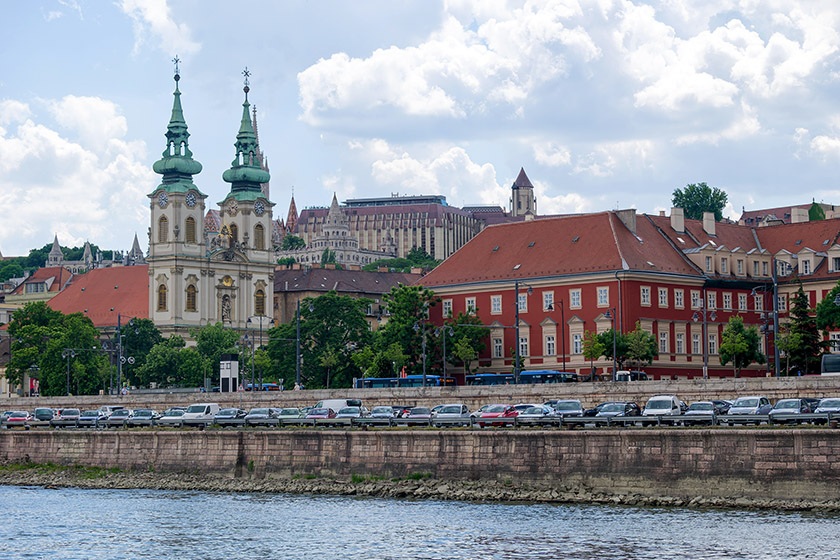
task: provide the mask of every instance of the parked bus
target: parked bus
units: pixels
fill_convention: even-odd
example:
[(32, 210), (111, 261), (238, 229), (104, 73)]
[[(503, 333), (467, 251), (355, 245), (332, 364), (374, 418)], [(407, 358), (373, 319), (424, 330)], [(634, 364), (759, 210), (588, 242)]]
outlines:
[[(578, 374), (571, 372), (562, 372), (555, 370), (531, 370), (519, 372), (519, 384), (536, 384), (555, 383), (574, 382), (578, 381)], [(498, 374), (479, 374), (466, 376), (466, 381), (467, 385), (502, 385), (515, 383), (515, 376), (511, 373)]]
[[(424, 385), (424, 375), (408, 375), (404, 377), (388, 378), (364, 378), (356, 380), (356, 388), (384, 388), (407, 387), (420, 387)], [(425, 386), (455, 386), (456, 382), (455, 378), (436, 375), (425, 375)]]
[(824, 354), (821, 358), (821, 375), (832, 376), (840, 375), (840, 354)]

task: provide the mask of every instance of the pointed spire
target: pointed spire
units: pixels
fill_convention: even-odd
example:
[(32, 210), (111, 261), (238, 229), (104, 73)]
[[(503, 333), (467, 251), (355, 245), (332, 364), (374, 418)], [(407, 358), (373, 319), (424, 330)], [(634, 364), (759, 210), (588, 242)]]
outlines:
[(230, 168), (223, 173), (223, 180), (231, 184), (231, 192), (250, 191), (261, 194), (261, 184), (269, 182), (270, 174), (261, 168), (258, 156), (258, 144), (250, 114), (250, 104), (248, 100), (250, 73), (247, 68), (242, 72), (245, 77), (245, 85), (243, 89), (245, 97), (240, 125), (235, 144), (236, 154)]
[(534, 188), (527, 176), (524, 170), (524, 166), (520, 170), (519, 174), (513, 185), (513, 188), (520, 188), (524, 187), (529, 188)]
[[(264, 154), (263, 150), (259, 146), (259, 135), (257, 121), (257, 108), (255, 104), (252, 108), (253, 126), (257, 147), (256, 154), (261, 169), (267, 172), (269, 172), (268, 161)], [(268, 182), (261, 184), (261, 190), (263, 195), (266, 199), (270, 199), (270, 186)]]
[(286, 225), (287, 231), (294, 232), (297, 226), (298, 217), (298, 213), (296, 209), (295, 199), (293, 193), (292, 196), (291, 201), (286, 221)]
[(85, 241), (83, 255), (82, 260), (85, 264), (89, 264), (92, 260), (92, 252), (91, 247), (89, 241)]
[(57, 237), (56, 233), (54, 239), (47, 261), (47, 266), (59, 266), (62, 264), (64, 257), (60, 247)]
[(163, 175), (161, 187), (170, 192), (185, 192), (191, 188), (197, 190), (192, 181), (192, 175), (198, 174), (202, 170), (202, 165), (194, 159), (188, 141), (190, 135), (184, 117), (180, 98), (181, 94), (179, 87), (180, 77), (178, 67), (180, 61), (177, 57), (173, 60), (176, 66), (176, 72), (174, 76), (175, 86), (173, 106), (169, 123), (165, 134), (167, 141), (166, 147), (162, 154), (162, 158), (154, 163), (153, 168), (155, 172)]

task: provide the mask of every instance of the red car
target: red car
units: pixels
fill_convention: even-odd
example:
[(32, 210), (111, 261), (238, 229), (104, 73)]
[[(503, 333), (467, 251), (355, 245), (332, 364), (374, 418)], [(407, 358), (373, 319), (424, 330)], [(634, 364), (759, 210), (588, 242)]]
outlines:
[[(500, 404), (488, 406), (478, 418), (514, 418), (518, 416), (519, 412), (513, 406)], [(487, 422), (486, 425), (497, 426), (503, 426), (508, 424), (505, 422)], [(479, 426), (485, 426), (485, 422), (478, 422)]]
[(7, 417), (5, 423), (5, 427), (10, 428), (17, 426), (20, 426), (29, 429), (28, 423), (34, 419), (28, 411), (12, 411)]
[(312, 408), (309, 412), (305, 417), (307, 419), (330, 419), (336, 417), (336, 413), (333, 409), (327, 408)]

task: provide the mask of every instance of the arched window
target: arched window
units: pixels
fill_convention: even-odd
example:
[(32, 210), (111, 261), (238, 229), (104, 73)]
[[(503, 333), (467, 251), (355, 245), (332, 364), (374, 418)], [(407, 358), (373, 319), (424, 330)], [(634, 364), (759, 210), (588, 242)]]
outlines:
[(196, 243), (196, 220), (192, 217), (187, 217), (185, 224), (185, 235), (187, 243)]
[(265, 250), (264, 228), (261, 224), (257, 224), (254, 229), (254, 243), (255, 249), (260, 250)]
[(238, 240), (238, 228), (237, 224), (231, 224), (229, 227), (231, 238), (230, 238), (232, 242), (237, 242)]
[(161, 284), (158, 288), (157, 294), (158, 296), (157, 307), (157, 311), (167, 311), (167, 289), (165, 285)]
[(168, 220), (166, 216), (161, 216), (159, 220), (158, 229), (159, 227), (158, 236), (158, 240), (162, 243), (167, 242), (168, 238)]
[(197, 291), (196, 287), (193, 285), (189, 285), (186, 290), (186, 311), (196, 312), (197, 308), (196, 297)]
[(255, 315), (260, 316), (265, 316), (265, 294), (262, 289), (258, 289), (255, 293)]

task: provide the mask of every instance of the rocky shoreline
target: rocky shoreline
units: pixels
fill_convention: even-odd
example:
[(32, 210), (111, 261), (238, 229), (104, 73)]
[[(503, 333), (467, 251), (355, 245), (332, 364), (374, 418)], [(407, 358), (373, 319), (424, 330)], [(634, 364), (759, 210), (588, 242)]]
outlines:
[(68, 487), (92, 489), (147, 489), (184, 491), (280, 493), (304, 495), (332, 495), (425, 500), (626, 505), (630, 506), (765, 509), (792, 511), (807, 511), (840, 512), (840, 499), (812, 502), (742, 498), (728, 499), (700, 496), (689, 499), (671, 496), (613, 495), (594, 493), (581, 488), (552, 487), (508, 481), (440, 480), (426, 476), (387, 480), (356, 475), (349, 479), (306, 477), (281, 478), (277, 477), (256, 478), (246, 477), (235, 478), (202, 474), (127, 471), (94, 467), (43, 465), (8, 463), (0, 466), (0, 485), (41, 486), (49, 488)]

